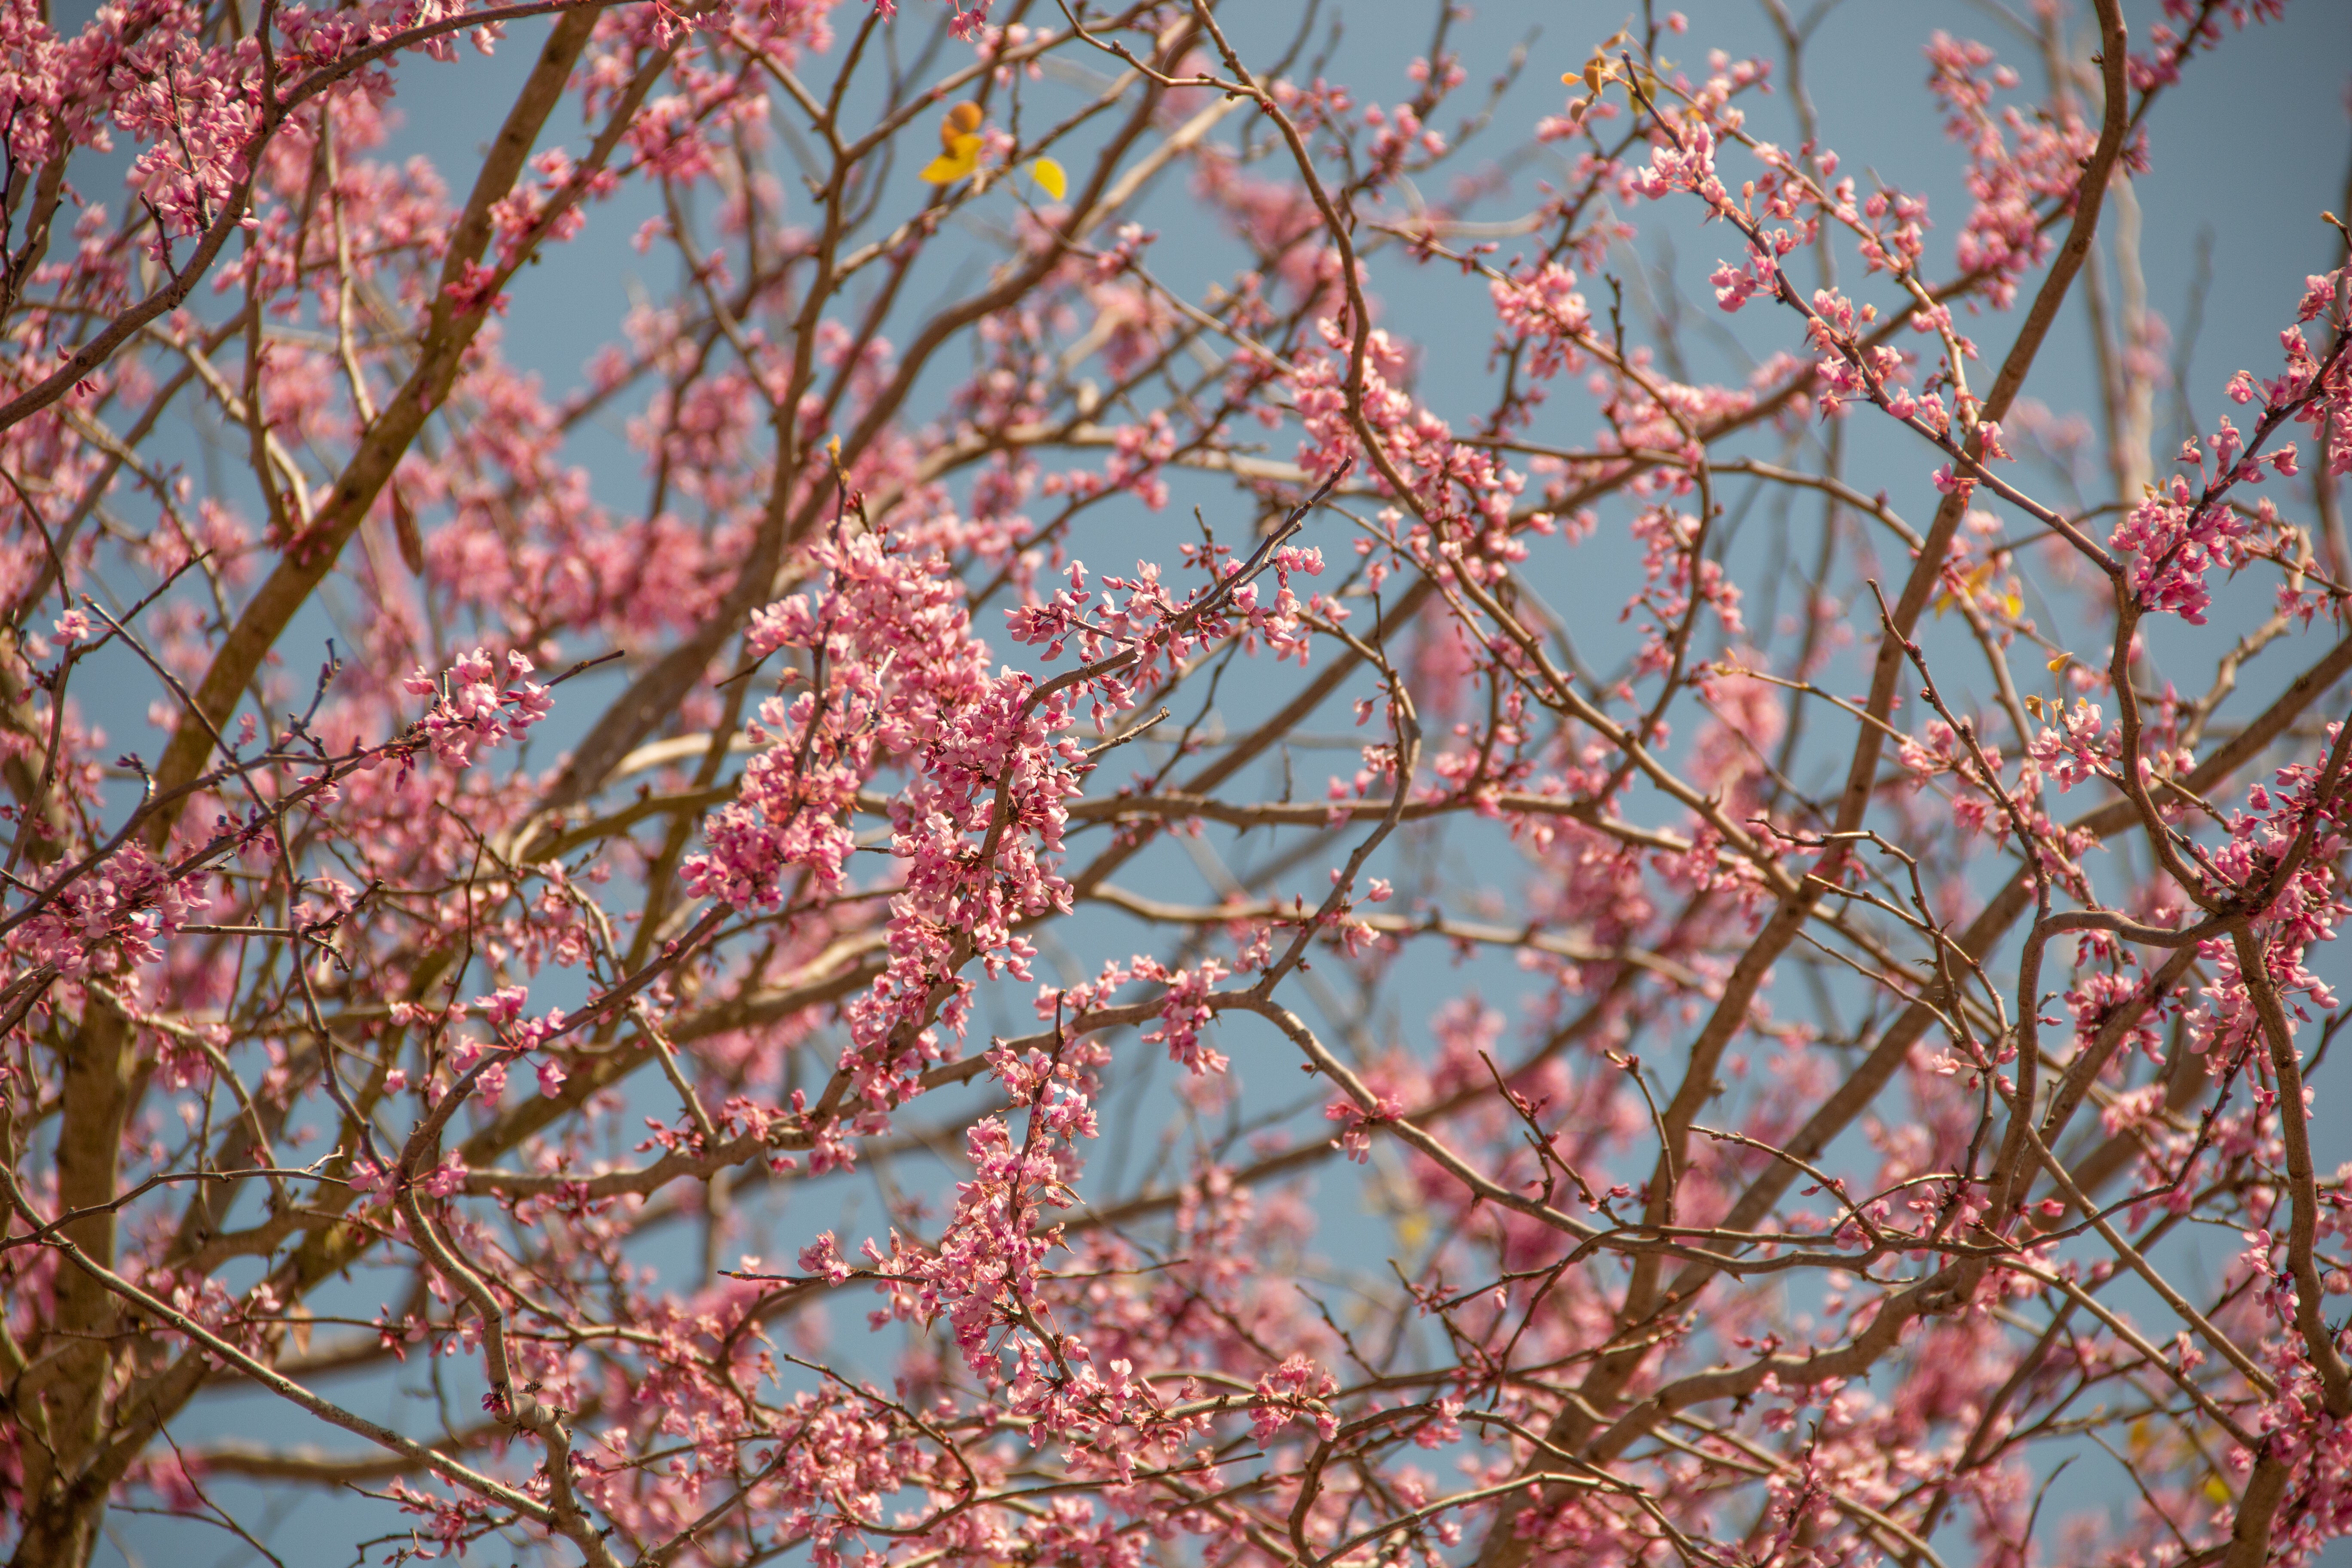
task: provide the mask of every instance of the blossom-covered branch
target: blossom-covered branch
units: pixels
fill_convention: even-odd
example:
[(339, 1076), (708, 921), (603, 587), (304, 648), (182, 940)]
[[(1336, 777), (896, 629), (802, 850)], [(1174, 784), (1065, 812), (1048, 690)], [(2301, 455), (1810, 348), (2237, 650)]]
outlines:
[[(1950, 161), (1823, 140), (1821, 21), (1763, 0), (1773, 56), (1738, 57), (1676, 15), (1510, 51), (1438, 3), (1425, 47), (1367, 73), (1312, 21), (1202, 0), (604, 0), (499, 5), (131, 0), (69, 25), (21, 0), (1, 12), (0, 800), (0, 1548), (23, 1566), (92, 1563), (113, 1531), (183, 1555), (201, 1530), (270, 1553), (273, 1491), (313, 1488), (341, 1556), (661, 1565), (1510, 1568), (1525, 1563), (2307, 1563), (2352, 1526), (2352, 1266), (2329, 1057), (2348, 1015), (2329, 981), (2352, 816), (2352, 284), (2342, 223), (2308, 213), (2309, 277), (2258, 300), (2264, 329), (2170, 359), (2147, 268), (2162, 170), (2273, 4), (2042, 5), (1995, 46), (1933, 32), (1915, 67)], [(434, 163), (417, 119), (483, 127), (471, 162)], [(2053, 412), (2080, 342), (2093, 407)], [(1711, 270), (1686, 301), (1669, 258), (1697, 244)]]

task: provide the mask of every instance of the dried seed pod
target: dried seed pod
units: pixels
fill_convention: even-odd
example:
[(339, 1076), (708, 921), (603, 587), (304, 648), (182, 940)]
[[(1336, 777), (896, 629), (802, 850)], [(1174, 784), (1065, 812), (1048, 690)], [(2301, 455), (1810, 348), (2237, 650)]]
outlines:
[(396, 482), (389, 488), (395, 538), (400, 556), (412, 574), (422, 577), (426, 568), (421, 538), (414, 513)]

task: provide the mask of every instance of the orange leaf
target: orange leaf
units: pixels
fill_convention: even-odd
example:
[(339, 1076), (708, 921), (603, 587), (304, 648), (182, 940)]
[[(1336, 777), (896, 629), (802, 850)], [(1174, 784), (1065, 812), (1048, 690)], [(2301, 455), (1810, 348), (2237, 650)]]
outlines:
[(967, 101), (954, 105), (942, 119), (940, 132), (942, 146), (952, 155), (959, 139), (978, 131), (982, 121), (982, 112), (978, 104)]

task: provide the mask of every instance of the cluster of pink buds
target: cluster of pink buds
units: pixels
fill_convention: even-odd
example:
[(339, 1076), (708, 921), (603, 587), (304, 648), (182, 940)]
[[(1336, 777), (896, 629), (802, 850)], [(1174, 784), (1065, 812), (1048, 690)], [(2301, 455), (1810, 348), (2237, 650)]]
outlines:
[(437, 678), (420, 667), (401, 684), (409, 693), (436, 700), (421, 724), (436, 756), (454, 769), (471, 767), (477, 749), (493, 749), (508, 739), (520, 735), (551, 710), (553, 700), (544, 685), (525, 679), (535, 668), (531, 660), (517, 650), (506, 653), (503, 681), (490, 655), (479, 647), (458, 659)]

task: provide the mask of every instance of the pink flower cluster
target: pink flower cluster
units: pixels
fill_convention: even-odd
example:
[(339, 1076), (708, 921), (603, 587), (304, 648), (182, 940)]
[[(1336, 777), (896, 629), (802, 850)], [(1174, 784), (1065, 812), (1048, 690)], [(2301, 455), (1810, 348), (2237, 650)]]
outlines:
[(401, 683), (407, 693), (434, 700), (420, 725), (436, 757), (447, 766), (461, 770), (474, 765), (477, 752), (490, 750), (521, 735), (551, 712), (554, 700), (544, 686), (526, 679), (534, 669), (533, 662), (517, 650), (506, 653), (502, 670), (487, 651), (478, 647), (457, 659), (436, 678), (420, 667)]
[(18, 935), (23, 961), (49, 967), (65, 978), (107, 977), (135, 989), (142, 984), (140, 971), (164, 960), (166, 945), (196, 913), (211, 907), (203, 872), (174, 877), (141, 845), (126, 844), (79, 879), (68, 881), (38, 909)]
[(2224, 497), (2239, 484), (2261, 484), (2265, 467), (2284, 477), (2296, 473), (2296, 449), (2290, 443), (2267, 455), (2248, 456), (2244, 437), (2225, 416), (2217, 433), (2202, 443), (2192, 437), (2183, 443), (2178, 460), (2201, 474), (2204, 484), (2193, 488), (2186, 475), (2174, 474), (2165, 489), (2151, 493), (2116, 525), (2109, 542), (2117, 552), (2130, 556), (2132, 583), (2143, 607), (2175, 614), (2192, 625), (2202, 625), (2211, 602), (2208, 574), (2217, 568), (2233, 574), (2248, 563), (2263, 531)]

